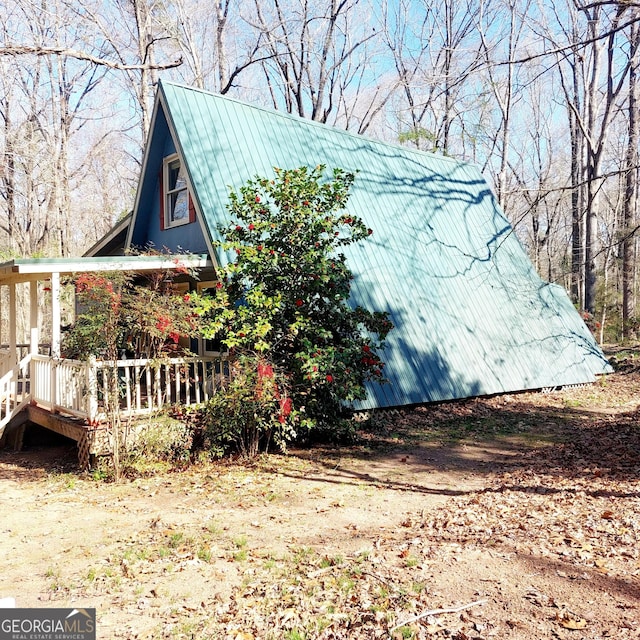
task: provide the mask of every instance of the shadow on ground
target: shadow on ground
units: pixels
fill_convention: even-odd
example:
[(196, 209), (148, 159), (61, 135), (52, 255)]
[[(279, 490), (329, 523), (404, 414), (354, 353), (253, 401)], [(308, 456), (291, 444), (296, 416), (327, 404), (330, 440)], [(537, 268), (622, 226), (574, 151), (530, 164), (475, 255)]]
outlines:
[[(478, 490), (474, 483), (461, 482), (459, 487), (433, 487), (432, 480), (441, 472), (467, 477), (526, 470), (565, 480), (595, 476), (630, 481), (640, 479), (640, 411), (610, 413), (587, 408), (540, 406), (526, 401), (505, 403), (499, 397), (391, 412), (375, 417), (360, 430), (358, 444), (347, 447), (317, 447), (293, 452), (296, 456), (313, 461), (325, 470), (317, 481), (355, 484), (368, 483), (391, 489), (446, 495), (463, 495)], [(593, 492), (594, 496), (636, 497), (640, 494), (598, 489)], [(541, 492), (540, 486), (528, 487), (520, 484), (516, 490)]]

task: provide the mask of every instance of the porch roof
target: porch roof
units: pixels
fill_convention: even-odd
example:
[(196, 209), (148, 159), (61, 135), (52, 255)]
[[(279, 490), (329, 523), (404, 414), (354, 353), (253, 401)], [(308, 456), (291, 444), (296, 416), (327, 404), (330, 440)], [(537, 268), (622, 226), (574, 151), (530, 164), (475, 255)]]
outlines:
[(76, 273), (117, 271), (130, 271), (139, 272), (185, 268), (190, 269), (213, 267), (212, 263), (207, 255), (194, 255), (176, 254), (174, 255), (152, 255), (118, 256), (71, 258), (18, 258), (0, 264), (0, 284), (8, 284), (12, 282), (22, 282), (47, 279), (54, 273), (65, 275)]

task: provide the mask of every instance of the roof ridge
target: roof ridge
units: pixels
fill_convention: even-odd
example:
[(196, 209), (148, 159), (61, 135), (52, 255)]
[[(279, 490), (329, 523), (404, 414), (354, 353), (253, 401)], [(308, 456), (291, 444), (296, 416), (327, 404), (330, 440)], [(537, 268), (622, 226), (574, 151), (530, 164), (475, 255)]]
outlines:
[(166, 85), (206, 95), (216, 99), (231, 102), (275, 116), (334, 131), (340, 134), (359, 139), (363, 139), (375, 144), (394, 149), (401, 149), (408, 154), (427, 157), (455, 164), (457, 166), (469, 166), (478, 167), (474, 163), (435, 153), (403, 146), (403, 145), (382, 140), (335, 126), (313, 120), (294, 114), (247, 102), (240, 99), (181, 83), (165, 80), (158, 83), (166, 101), (167, 96), (163, 89)]

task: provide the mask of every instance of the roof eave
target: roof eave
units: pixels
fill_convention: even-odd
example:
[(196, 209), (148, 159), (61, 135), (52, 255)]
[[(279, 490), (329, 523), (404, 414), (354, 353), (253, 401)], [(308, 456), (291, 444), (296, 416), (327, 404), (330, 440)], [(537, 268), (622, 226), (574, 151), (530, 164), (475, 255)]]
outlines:
[(181, 255), (141, 256), (118, 256), (79, 258), (31, 259), (17, 259), (0, 264), (0, 284), (8, 284), (12, 282), (23, 282), (50, 278), (52, 274), (69, 275), (76, 273), (127, 271), (139, 273), (151, 271), (174, 270), (189, 270), (211, 268), (213, 264), (207, 255)]
[[(84, 254), (84, 256), (91, 257), (95, 256), (99, 251), (117, 237), (118, 235), (126, 230), (126, 235), (128, 235), (129, 227), (132, 223), (133, 217), (133, 213), (131, 212), (121, 220), (106, 234), (88, 250)], [(126, 237), (125, 239), (125, 247), (126, 249)]]

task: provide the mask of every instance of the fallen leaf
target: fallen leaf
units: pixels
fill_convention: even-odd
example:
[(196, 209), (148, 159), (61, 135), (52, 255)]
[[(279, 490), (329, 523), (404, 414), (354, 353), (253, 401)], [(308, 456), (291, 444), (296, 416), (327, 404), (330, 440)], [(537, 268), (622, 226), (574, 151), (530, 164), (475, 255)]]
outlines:
[(516, 628), (517, 629), (522, 629), (526, 628), (526, 626), (522, 621), (515, 619), (508, 619), (504, 622), (512, 629)]
[(571, 630), (581, 630), (587, 628), (587, 623), (585, 619), (581, 618), (577, 619), (571, 618), (567, 618), (560, 621), (560, 625), (564, 628)]

